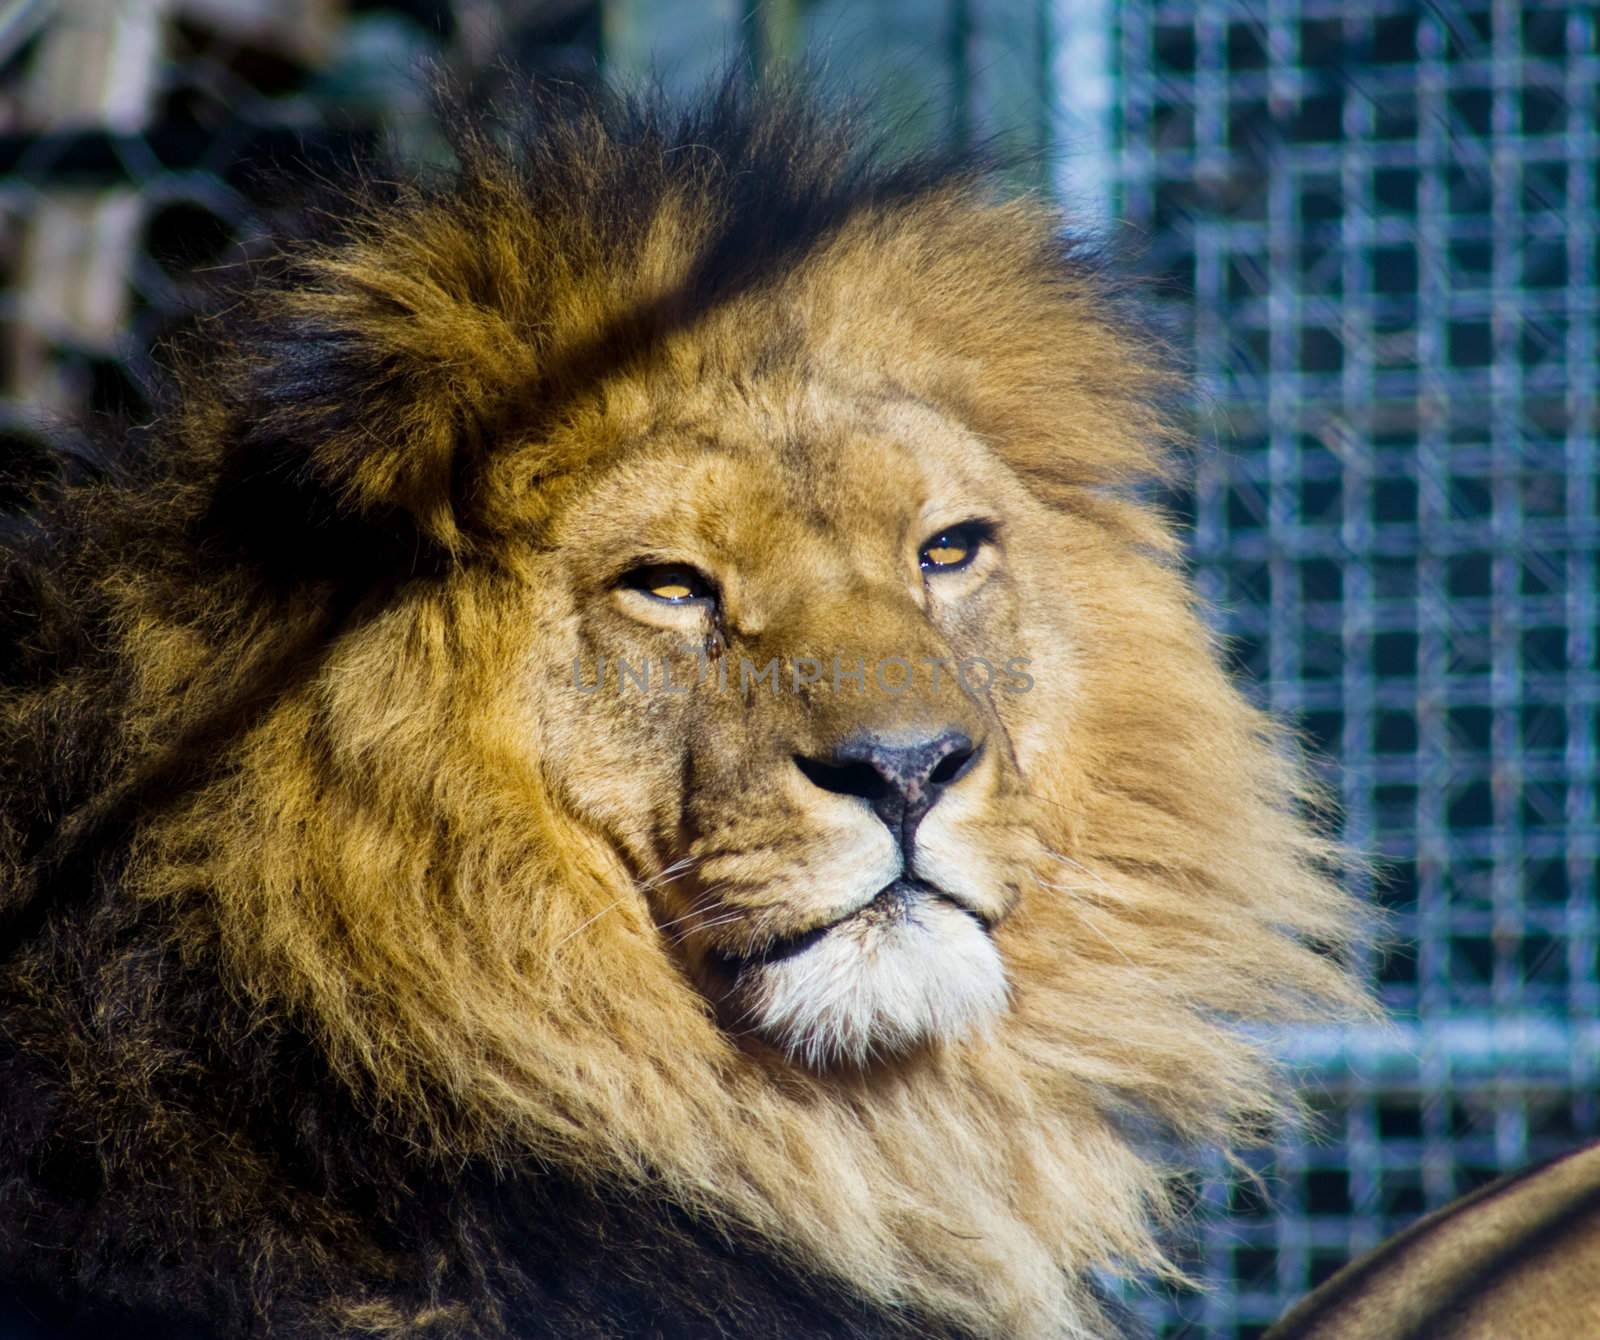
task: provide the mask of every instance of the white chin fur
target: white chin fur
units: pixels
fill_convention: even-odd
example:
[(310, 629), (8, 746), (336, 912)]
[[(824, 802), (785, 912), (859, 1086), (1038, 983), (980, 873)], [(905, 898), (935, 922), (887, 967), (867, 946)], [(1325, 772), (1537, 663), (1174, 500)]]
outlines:
[(740, 996), (746, 1024), (809, 1066), (865, 1062), (875, 1055), (901, 1052), (919, 1043), (956, 1040), (987, 1024), (1006, 1007), (1007, 986), (1001, 958), (988, 934), (966, 913), (940, 900), (922, 899), (886, 918), (857, 917), (834, 928), (814, 944), (786, 959), (748, 967), (742, 975)]

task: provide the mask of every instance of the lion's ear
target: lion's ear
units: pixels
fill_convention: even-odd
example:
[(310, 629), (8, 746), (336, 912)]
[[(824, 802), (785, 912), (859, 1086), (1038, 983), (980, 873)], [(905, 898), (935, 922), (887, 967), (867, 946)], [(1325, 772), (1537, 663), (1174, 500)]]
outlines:
[(468, 543), (461, 510), (473, 467), (513, 401), (533, 388), (537, 361), (527, 325), (506, 304), (518, 286), (500, 287), (486, 272), (480, 242), (457, 230), (423, 227), (410, 237), (381, 236), (322, 253), (294, 267), (293, 276), (252, 297), (220, 386), (207, 388), (224, 399), (224, 473), (248, 493), (254, 480), (260, 501), (289, 499), (322, 515), (280, 519), (327, 528), (341, 519), (394, 530), (410, 528), (412, 541), (454, 554)]

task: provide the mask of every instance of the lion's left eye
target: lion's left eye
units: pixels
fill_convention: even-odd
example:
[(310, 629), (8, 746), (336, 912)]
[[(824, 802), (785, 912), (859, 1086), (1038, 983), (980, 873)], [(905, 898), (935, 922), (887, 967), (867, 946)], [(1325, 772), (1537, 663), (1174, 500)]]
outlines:
[(984, 541), (990, 537), (991, 528), (983, 523), (973, 522), (940, 532), (922, 546), (919, 556), (920, 565), (924, 571), (947, 572), (961, 569), (972, 563)]
[(664, 603), (680, 604), (712, 598), (713, 593), (710, 582), (693, 568), (678, 564), (653, 564), (633, 570), (624, 579), (626, 585)]

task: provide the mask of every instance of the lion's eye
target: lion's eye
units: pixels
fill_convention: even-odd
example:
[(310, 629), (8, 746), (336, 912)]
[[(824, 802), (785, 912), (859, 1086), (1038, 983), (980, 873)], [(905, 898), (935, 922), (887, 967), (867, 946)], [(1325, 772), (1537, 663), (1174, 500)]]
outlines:
[(919, 554), (920, 565), (925, 572), (946, 572), (962, 569), (972, 562), (984, 541), (990, 537), (991, 529), (985, 523), (973, 522), (942, 531), (925, 543)]
[(680, 564), (653, 564), (636, 569), (624, 576), (624, 584), (653, 598), (669, 604), (682, 604), (712, 598), (713, 592), (710, 582), (694, 569)]

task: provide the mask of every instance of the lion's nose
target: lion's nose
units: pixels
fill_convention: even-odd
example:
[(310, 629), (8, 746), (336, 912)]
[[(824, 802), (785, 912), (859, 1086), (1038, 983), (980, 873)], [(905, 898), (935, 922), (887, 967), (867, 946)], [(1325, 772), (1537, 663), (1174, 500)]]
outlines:
[(874, 734), (855, 736), (824, 757), (796, 756), (795, 761), (803, 774), (818, 787), (839, 794), (863, 797), (903, 846), (908, 847), (918, 823), (947, 787), (969, 772), (982, 750), (963, 731), (951, 729), (936, 736), (907, 742)]

